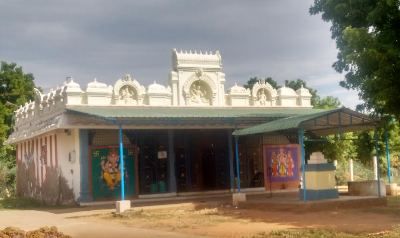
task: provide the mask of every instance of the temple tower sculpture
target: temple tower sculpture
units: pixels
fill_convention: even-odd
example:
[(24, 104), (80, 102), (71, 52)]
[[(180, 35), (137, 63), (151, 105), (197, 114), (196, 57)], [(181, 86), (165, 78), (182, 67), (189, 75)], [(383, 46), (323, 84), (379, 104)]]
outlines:
[(170, 84), (172, 88), (172, 106), (225, 106), (225, 91), (224, 87), (225, 79), (225, 75), (222, 71), (222, 63), (219, 51), (214, 52), (178, 51), (175, 48), (172, 53), (172, 70), (170, 74)]

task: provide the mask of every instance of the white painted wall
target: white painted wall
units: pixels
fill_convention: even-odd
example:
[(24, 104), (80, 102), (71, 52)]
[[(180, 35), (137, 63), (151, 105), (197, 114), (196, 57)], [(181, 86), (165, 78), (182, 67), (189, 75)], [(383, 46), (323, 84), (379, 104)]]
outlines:
[(78, 129), (74, 129), (70, 130), (56, 130), (57, 139), (58, 151), (57, 149), (58, 157), (58, 162), (59, 168), (62, 174), (66, 180), (69, 187), (74, 191), (75, 200), (79, 199), (80, 193), (80, 162), (79, 153), (80, 155), (79, 146), (79, 133)]

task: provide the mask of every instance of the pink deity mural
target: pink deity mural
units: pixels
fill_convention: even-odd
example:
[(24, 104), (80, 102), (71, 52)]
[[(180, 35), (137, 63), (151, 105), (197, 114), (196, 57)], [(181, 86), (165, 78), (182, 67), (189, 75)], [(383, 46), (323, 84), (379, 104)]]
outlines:
[(281, 182), (297, 180), (299, 178), (298, 174), (299, 166), (299, 146), (296, 144), (290, 144), (286, 145), (264, 145), (263, 151), (264, 159), (264, 173), (266, 179), (272, 182)]

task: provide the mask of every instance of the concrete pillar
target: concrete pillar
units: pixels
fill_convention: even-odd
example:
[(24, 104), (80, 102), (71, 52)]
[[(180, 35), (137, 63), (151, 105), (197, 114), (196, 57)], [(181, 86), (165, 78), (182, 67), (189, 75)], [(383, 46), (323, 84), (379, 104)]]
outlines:
[(174, 140), (174, 131), (172, 130), (168, 130), (168, 167), (169, 183), (168, 181), (169, 187), (169, 192), (175, 192), (177, 191), (176, 184), (175, 162)]
[(350, 177), (350, 181), (354, 181), (354, 176), (353, 163), (353, 159), (350, 159), (349, 162), (349, 167)]
[(232, 147), (233, 142), (232, 137), (232, 131), (230, 130), (227, 131), (228, 143), (228, 151), (229, 165), (230, 183), (230, 187), (231, 191), (234, 191), (234, 168), (233, 164), (234, 158), (233, 153), (234, 155), (233, 149), (233, 145)]
[(377, 156), (373, 156), (373, 164), (374, 176), (374, 180), (378, 180), (378, 171), (377, 160)]

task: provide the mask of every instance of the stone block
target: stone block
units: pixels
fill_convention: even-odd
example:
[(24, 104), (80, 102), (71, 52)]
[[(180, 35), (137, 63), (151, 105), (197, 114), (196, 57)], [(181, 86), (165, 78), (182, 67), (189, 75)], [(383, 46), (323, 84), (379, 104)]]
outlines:
[(395, 183), (389, 183), (391, 184), (387, 184), (386, 187), (386, 194), (392, 196), (396, 196), (397, 194), (397, 184)]
[(116, 212), (119, 213), (123, 213), (125, 211), (130, 209), (131, 207), (131, 201), (129, 200), (123, 200), (119, 201), (116, 201)]
[(232, 196), (233, 202), (233, 206), (238, 206), (239, 204), (239, 203), (247, 201), (246, 200), (246, 194), (244, 193), (233, 193)]
[(323, 153), (321, 152), (314, 152), (310, 155), (310, 159), (308, 160), (308, 164), (323, 164), (327, 163), (327, 161), (324, 157)]
[[(348, 182), (348, 194), (352, 196), (377, 196), (379, 195), (378, 190), (378, 181), (376, 180), (368, 180), (364, 181), (356, 181)], [(380, 196), (385, 198), (386, 194), (386, 187), (384, 181), (380, 180)]]

